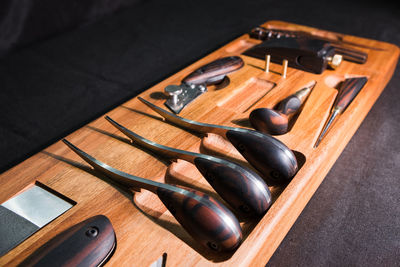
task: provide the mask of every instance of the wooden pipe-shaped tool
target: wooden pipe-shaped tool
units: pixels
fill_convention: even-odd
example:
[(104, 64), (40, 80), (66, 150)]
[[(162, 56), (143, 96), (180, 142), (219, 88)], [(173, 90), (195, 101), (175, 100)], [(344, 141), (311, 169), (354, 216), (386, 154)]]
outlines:
[(311, 91), (315, 84), (315, 83), (302, 89), (293, 94), (281, 101), (276, 109), (263, 108), (259, 108), (254, 110), (250, 113), (249, 118), (251, 125), (258, 131), (269, 134), (274, 135), (281, 135), (287, 133), (289, 130), (289, 123), (291, 118), (300, 111), (303, 104), (309, 95)]
[(162, 116), (168, 121), (181, 127), (202, 133), (212, 133), (220, 135), (230, 141), (232, 144), (251, 165), (261, 173), (267, 184), (279, 184), (288, 183), (298, 170), (298, 165), (295, 155), (287, 146), (277, 139), (269, 135), (252, 130), (241, 128), (216, 125), (202, 123), (186, 119), (175, 115), (147, 101), (140, 97), (138, 97), (143, 103)]
[(106, 116), (105, 118), (114, 126), (128, 137), (134, 142), (144, 147), (162, 155), (172, 158), (178, 159), (182, 159), (194, 164), (208, 182), (221, 197), (238, 212), (245, 216), (259, 216), (264, 214), (271, 204), (271, 194), (268, 187), (260, 176), (252, 170), (231, 161), (226, 160), (208, 155), (192, 152), (177, 149), (161, 145), (146, 139), (133, 132)]
[(239, 223), (234, 214), (221, 203), (204, 193), (191, 189), (187, 189), (142, 178), (128, 174), (113, 168), (106, 164), (99, 161), (78, 148), (67, 140), (63, 139), (64, 143), (95, 169), (103, 173), (115, 181), (123, 185), (130, 187), (143, 188), (157, 195), (166, 207), (187, 232), (197, 241), (206, 247), (210, 248), (217, 251), (231, 251), (238, 247), (242, 239), (242, 231)]
[(344, 112), (365, 85), (367, 81), (367, 77), (356, 77), (352, 78), (347, 78), (341, 85), (338, 93), (335, 99), (330, 115), (321, 132), (314, 146), (316, 149), (328, 131), (332, 126), (338, 116), (339, 115)]
[(111, 223), (107, 217), (103, 215), (96, 215), (69, 228), (57, 235), (35, 251), (17, 266), (22, 267), (34, 266), (36, 267), (43, 266), (101, 266), (110, 258), (114, 251), (116, 246), (116, 239), (114, 230)]

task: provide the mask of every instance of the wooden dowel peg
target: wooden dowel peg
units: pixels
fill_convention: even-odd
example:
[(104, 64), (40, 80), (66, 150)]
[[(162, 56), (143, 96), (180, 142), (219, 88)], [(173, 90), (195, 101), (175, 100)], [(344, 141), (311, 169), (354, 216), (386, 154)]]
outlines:
[(286, 59), (283, 60), (282, 69), (282, 74), (283, 78), (286, 78), (287, 74), (288, 60)]
[(270, 55), (266, 55), (265, 66), (265, 72), (268, 73), (269, 71), (270, 64), (270, 60), (271, 56)]

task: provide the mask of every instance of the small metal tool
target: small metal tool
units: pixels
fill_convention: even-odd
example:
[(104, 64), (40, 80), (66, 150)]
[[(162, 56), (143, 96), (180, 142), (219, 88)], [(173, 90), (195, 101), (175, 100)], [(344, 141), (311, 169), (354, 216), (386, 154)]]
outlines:
[(242, 231), (239, 223), (235, 215), (220, 202), (208, 195), (192, 189), (179, 187), (150, 180), (128, 174), (114, 168), (104, 163), (99, 161), (78, 148), (67, 140), (63, 139), (63, 142), (72, 150), (95, 169), (111, 178), (113, 180), (123, 185), (130, 187), (142, 188), (156, 194), (166, 207), (187, 232), (196, 240), (207, 248), (218, 251), (230, 251), (236, 249), (242, 241)]
[(297, 159), (291, 150), (287, 146), (277, 139), (269, 135), (249, 129), (216, 125), (197, 122), (180, 117), (165, 110), (147, 101), (140, 97), (137, 98), (167, 120), (181, 127), (201, 133), (214, 133), (222, 136), (231, 142), (234, 147), (238, 150), (249, 163), (261, 173), (264, 179), (269, 185), (286, 183), (292, 179), (298, 169)]
[(181, 150), (161, 145), (146, 139), (133, 132), (106, 116), (106, 119), (114, 126), (136, 143), (155, 152), (168, 157), (182, 159), (194, 164), (208, 182), (223, 199), (238, 212), (248, 217), (253, 216), (259, 216), (265, 214), (271, 204), (272, 200), (270, 190), (261, 177), (256, 173), (250, 169), (233, 162), (212, 156), (198, 153)]
[(175, 113), (177, 114), (187, 105), (199, 96), (207, 91), (207, 88), (205, 84), (196, 85), (192, 84), (190, 85), (184, 83), (180, 85), (169, 85), (163, 90), (169, 95), (169, 99), (164, 104)]
[(221, 83), (225, 79), (226, 75), (243, 67), (244, 63), (240, 57), (236, 56), (227, 57), (221, 58), (202, 66), (185, 77), (182, 81), (181, 85), (168, 85), (164, 90), (169, 97), (165, 103), (166, 106), (172, 111), (177, 114), (187, 105), (199, 96), (206, 92), (208, 85), (217, 84)]
[(319, 136), (313, 148), (317, 148), (321, 141), (333, 124), (338, 116), (340, 114), (344, 112), (367, 82), (367, 77), (359, 77), (355, 78), (349, 78), (345, 80), (342, 84), (336, 97), (334, 105), (330, 115)]

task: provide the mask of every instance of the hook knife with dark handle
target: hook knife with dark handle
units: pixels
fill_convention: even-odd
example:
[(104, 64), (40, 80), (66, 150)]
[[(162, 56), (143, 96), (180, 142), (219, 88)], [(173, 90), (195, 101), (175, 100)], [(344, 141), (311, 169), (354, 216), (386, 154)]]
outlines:
[(249, 129), (216, 125), (197, 122), (180, 117), (165, 110), (147, 101), (140, 97), (138, 99), (170, 122), (181, 127), (201, 133), (214, 133), (222, 136), (231, 142), (232, 144), (247, 161), (256, 169), (261, 173), (268, 185), (288, 183), (298, 170), (297, 160), (293, 152), (287, 146), (277, 139), (269, 135)]
[(161, 145), (146, 139), (140, 136), (121, 125), (107, 116), (105, 118), (115, 127), (131, 139), (135, 143), (165, 156), (177, 159), (179, 158), (194, 164), (203, 176), (219, 195), (238, 212), (247, 217), (263, 215), (267, 211), (271, 204), (272, 200), (270, 190), (261, 177), (257, 173), (250, 169), (231, 161), (204, 154), (181, 150)]
[(110, 258), (116, 247), (116, 239), (114, 230), (111, 223), (107, 217), (103, 215), (97, 215), (77, 224), (57, 235), (34, 252), (19, 265), (22, 267), (33, 266), (37, 267), (42, 266), (101, 266)]
[(208, 195), (195, 190), (158, 182), (131, 175), (116, 169), (96, 159), (78, 148), (67, 140), (63, 139), (63, 142), (72, 150), (95, 169), (111, 178), (113, 180), (128, 187), (142, 188), (156, 194), (165, 206), (188, 233), (197, 241), (204, 246), (216, 251), (230, 251), (236, 249), (242, 241), (242, 230), (238, 221), (234, 214), (220, 202)]

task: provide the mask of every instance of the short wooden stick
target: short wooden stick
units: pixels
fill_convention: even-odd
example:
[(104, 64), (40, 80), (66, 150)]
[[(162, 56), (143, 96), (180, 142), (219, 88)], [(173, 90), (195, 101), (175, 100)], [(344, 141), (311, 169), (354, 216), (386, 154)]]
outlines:
[(286, 59), (283, 60), (282, 70), (282, 74), (283, 78), (286, 78), (287, 74), (288, 60)]
[(268, 73), (269, 72), (270, 62), (270, 58), (271, 56), (270, 55), (266, 55), (265, 66), (265, 72)]

